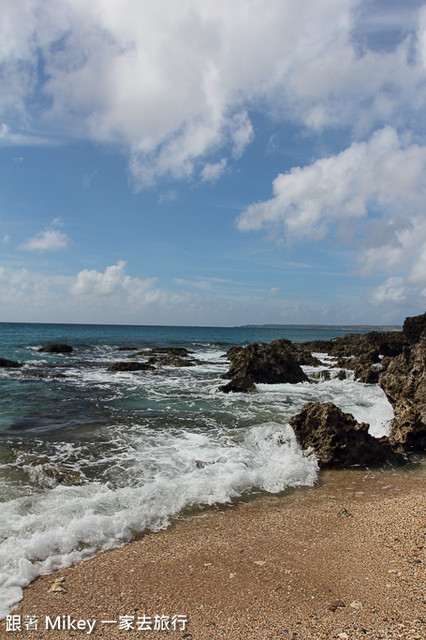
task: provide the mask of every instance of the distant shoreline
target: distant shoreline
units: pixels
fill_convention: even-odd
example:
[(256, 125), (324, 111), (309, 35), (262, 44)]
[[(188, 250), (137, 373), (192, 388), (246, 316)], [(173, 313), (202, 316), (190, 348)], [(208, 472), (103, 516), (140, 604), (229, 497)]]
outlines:
[(262, 328), (269, 329), (282, 329), (298, 327), (304, 327), (310, 329), (319, 328), (345, 330), (349, 331), (354, 330), (360, 331), (369, 330), (398, 331), (402, 331), (402, 325), (368, 325), (362, 324), (356, 325), (334, 324), (297, 324), (293, 323), (291, 324), (253, 324), (241, 325), (237, 328), (262, 329)]

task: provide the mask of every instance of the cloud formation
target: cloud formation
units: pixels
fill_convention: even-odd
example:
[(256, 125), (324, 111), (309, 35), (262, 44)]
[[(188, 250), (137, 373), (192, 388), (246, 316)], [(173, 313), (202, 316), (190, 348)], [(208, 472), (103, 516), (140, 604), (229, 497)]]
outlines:
[(206, 178), (206, 167), (239, 157), (255, 135), (250, 110), (262, 109), (275, 117), (293, 120), (315, 131), (334, 126), (354, 126), (359, 137), (386, 123), (398, 127), (425, 109), (426, 10), (404, 12), (405, 25), (417, 33), (407, 31), (385, 50), (370, 49), (362, 39), (367, 28), (378, 29), (378, 24), (366, 23), (365, 1), (359, 0), (299, 0), (296, 9), (292, 0), (235, 0), (231, 3), (224, 0), (141, 1), (127, 0), (3, 0), (0, 9), (0, 61), (3, 79), (0, 88), (0, 117), (4, 120), (3, 137), (12, 145), (29, 139), (34, 130), (116, 144), (129, 156), (129, 166), (137, 187), (149, 185), (166, 176), (178, 179)]
[[(279, 175), (273, 182), (273, 197), (266, 201), (252, 204), (239, 216), (238, 225), (240, 230), (247, 231), (267, 229), (272, 237), (282, 237), (291, 242), (307, 242), (318, 241), (330, 236), (355, 244), (358, 252), (359, 272), (367, 277), (375, 270), (392, 275), (374, 293), (373, 298), (377, 303), (400, 302), (426, 286), (426, 222), (424, 216), (424, 203), (426, 199), (426, 147), (412, 142), (408, 136), (400, 136), (392, 127), (386, 127), (373, 134), (367, 142), (355, 142), (339, 154), (318, 160), (304, 167), (295, 167), (287, 173)], [(354, 242), (353, 234), (358, 234)]]
[(67, 248), (69, 243), (69, 237), (64, 233), (56, 229), (47, 229), (40, 232), (35, 236), (29, 239), (21, 245), (22, 249), (30, 251), (59, 251)]

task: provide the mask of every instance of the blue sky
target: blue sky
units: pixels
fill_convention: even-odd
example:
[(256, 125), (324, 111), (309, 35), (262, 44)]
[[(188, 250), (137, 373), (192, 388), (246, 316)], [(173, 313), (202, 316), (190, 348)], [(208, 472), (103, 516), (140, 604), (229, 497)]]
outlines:
[(158, 0), (153, 4), (143, 0), (2, 0), (0, 14), (0, 321), (97, 322), (152, 324), (233, 325), (253, 323), (398, 324), (407, 316), (424, 312), (426, 301), (426, 4), (420, 1), (366, 0)]

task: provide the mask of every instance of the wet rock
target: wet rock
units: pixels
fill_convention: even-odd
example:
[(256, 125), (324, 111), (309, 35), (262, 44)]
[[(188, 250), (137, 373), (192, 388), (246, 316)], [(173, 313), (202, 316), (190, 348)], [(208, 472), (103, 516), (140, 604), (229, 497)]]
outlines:
[(401, 353), (403, 348), (407, 343), (407, 338), (401, 331), (383, 332), (374, 331), (364, 334), (350, 334), (328, 341), (320, 341), (320, 340), (301, 343), (303, 347), (315, 352), (323, 352), (335, 357), (354, 357), (367, 359), (373, 363), (379, 361), (378, 355), (393, 357)]
[(183, 347), (155, 347), (151, 349), (151, 354), (166, 354), (172, 356), (186, 357), (192, 353), (194, 353)]
[(107, 371), (112, 372), (133, 372), (147, 370), (152, 370), (155, 368), (152, 364), (139, 362), (119, 361), (121, 362), (116, 362), (108, 366)]
[(3, 358), (0, 358), (0, 368), (19, 368), (23, 366), (23, 363)]
[(227, 384), (220, 387), (220, 390), (225, 393), (234, 392), (252, 392), (256, 391), (256, 388), (251, 377), (249, 376), (244, 376), (238, 377), (237, 375), (232, 381)]
[(230, 364), (228, 372), (221, 377), (230, 379), (230, 383), (219, 388), (223, 391), (249, 391), (254, 390), (254, 383), (295, 383), (309, 380), (301, 368), (294, 354), (294, 347), (290, 341), (283, 339), (274, 341), (269, 344), (259, 344), (255, 343), (241, 348), (234, 348), (229, 350)]
[[(395, 450), (408, 452), (413, 451), (422, 452), (426, 451), (426, 330), (422, 331), (417, 342), (411, 343), (405, 347), (402, 353), (396, 357), (387, 359), (383, 364), (383, 370), (379, 376), (379, 384), (388, 398), (394, 409), (395, 416), (390, 437), (390, 441)], [(414, 340), (422, 326), (423, 319), (426, 314), (417, 318), (407, 318), (404, 324), (404, 331), (408, 326), (408, 335), (410, 340)]]
[(56, 343), (54, 344), (50, 344), (45, 346), (38, 349), (39, 352), (50, 353), (59, 353), (63, 354), (68, 353), (72, 353), (73, 351), (73, 347), (69, 345), (60, 343)]
[(305, 448), (313, 447), (321, 467), (344, 467), (354, 465), (370, 465), (377, 466), (387, 461), (400, 462), (401, 458), (392, 451), (387, 438), (376, 439), (368, 433), (368, 423), (358, 423), (352, 415), (343, 412), (332, 403), (311, 402), (305, 405), (299, 414), (291, 418), (290, 423), (301, 446)]
[(149, 363), (154, 365), (161, 366), (184, 367), (189, 367), (201, 364), (201, 361), (194, 359), (175, 356), (161, 356), (159, 357), (155, 356), (151, 356), (148, 360)]

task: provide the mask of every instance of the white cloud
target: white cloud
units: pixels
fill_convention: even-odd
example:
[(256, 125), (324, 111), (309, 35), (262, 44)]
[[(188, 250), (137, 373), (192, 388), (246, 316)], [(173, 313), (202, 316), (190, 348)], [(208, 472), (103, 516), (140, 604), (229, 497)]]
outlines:
[(152, 278), (144, 280), (137, 278), (133, 278), (125, 273), (126, 262), (120, 260), (116, 265), (108, 266), (104, 272), (85, 269), (79, 272), (74, 281), (70, 289), (71, 294), (77, 296), (104, 297), (117, 296), (122, 297), (128, 301), (138, 301), (143, 302), (149, 300), (153, 300), (158, 293), (153, 288), (157, 278)]
[[(426, 10), (405, 15), (404, 24), (417, 30), (417, 39), (407, 37), (384, 52), (361, 48), (354, 37), (363, 0), (299, 0), (296, 9), (293, 0), (204, 0), (160, 0), (156, 2), (123, 0), (2, 0), (0, 11), (0, 61), (5, 82), (0, 88), (0, 113), (6, 123), (3, 138), (10, 144), (26, 143), (29, 128), (75, 136), (106, 143), (117, 143), (128, 155), (130, 168), (137, 187), (152, 184), (164, 175), (179, 179), (193, 179), (201, 163), (209, 163), (220, 148), (236, 160), (254, 137), (250, 109), (262, 109), (280, 118), (292, 119), (316, 130), (330, 126), (355, 125), (359, 134), (390, 121), (395, 127), (408, 121), (407, 114), (419, 114), (425, 109)], [(368, 28), (368, 6), (362, 16), (362, 28)], [(377, 29), (377, 16), (371, 15), (372, 29)], [(45, 78), (40, 86), (40, 64)], [(388, 19), (389, 29), (397, 21)]]
[(201, 174), (201, 178), (203, 182), (209, 182), (213, 183), (217, 181), (227, 166), (227, 162), (226, 158), (222, 158), (222, 160), (216, 163), (206, 163), (203, 167)]
[(421, 146), (398, 134), (392, 127), (386, 127), (375, 132), (367, 142), (356, 142), (337, 155), (318, 160), (304, 167), (295, 167), (289, 172), (278, 176), (273, 182), (273, 197), (267, 201), (251, 204), (241, 215), (238, 221), (239, 230), (246, 231), (267, 229), (272, 237), (283, 237), (292, 242), (309, 242), (322, 240), (328, 236), (344, 239), (355, 248), (359, 266), (358, 275), (369, 276), (375, 271), (386, 274), (389, 278), (372, 293), (371, 299), (375, 304), (390, 303), (399, 304), (408, 298), (413, 299), (420, 294), (419, 287), (426, 287), (426, 223), (423, 204), (426, 200), (426, 146)]
[(392, 305), (400, 305), (405, 301), (406, 297), (404, 278), (400, 277), (390, 277), (382, 284), (372, 291), (371, 298), (374, 304), (383, 305), (391, 304)]
[(317, 240), (323, 238), (335, 223), (346, 224), (349, 220), (365, 217), (369, 206), (385, 208), (399, 215), (411, 214), (422, 211), (426, 187), (426, 147), (405, 143), (390, 126), (374, 133), (368, 142), (353, 143), (349, 148), (334, 156), (320, 159), (305, 167), (295, 167), (290, 172), (279, 175), (273, 182), (273, 196), (270, 200), (250, 205), (241, 215), (238, 222), (239, 229), (244, 231), (260, 229), (271, 226), (291, 240)]
[(69, 237), (61, 231), (53, 229), (47, 229), (40, 232), (35, 236), (31, 238), (21, 245), (21, 248), (30, 251), (38, 250), (39, 251), (58, 251), (67, 248), (69, 241)]

